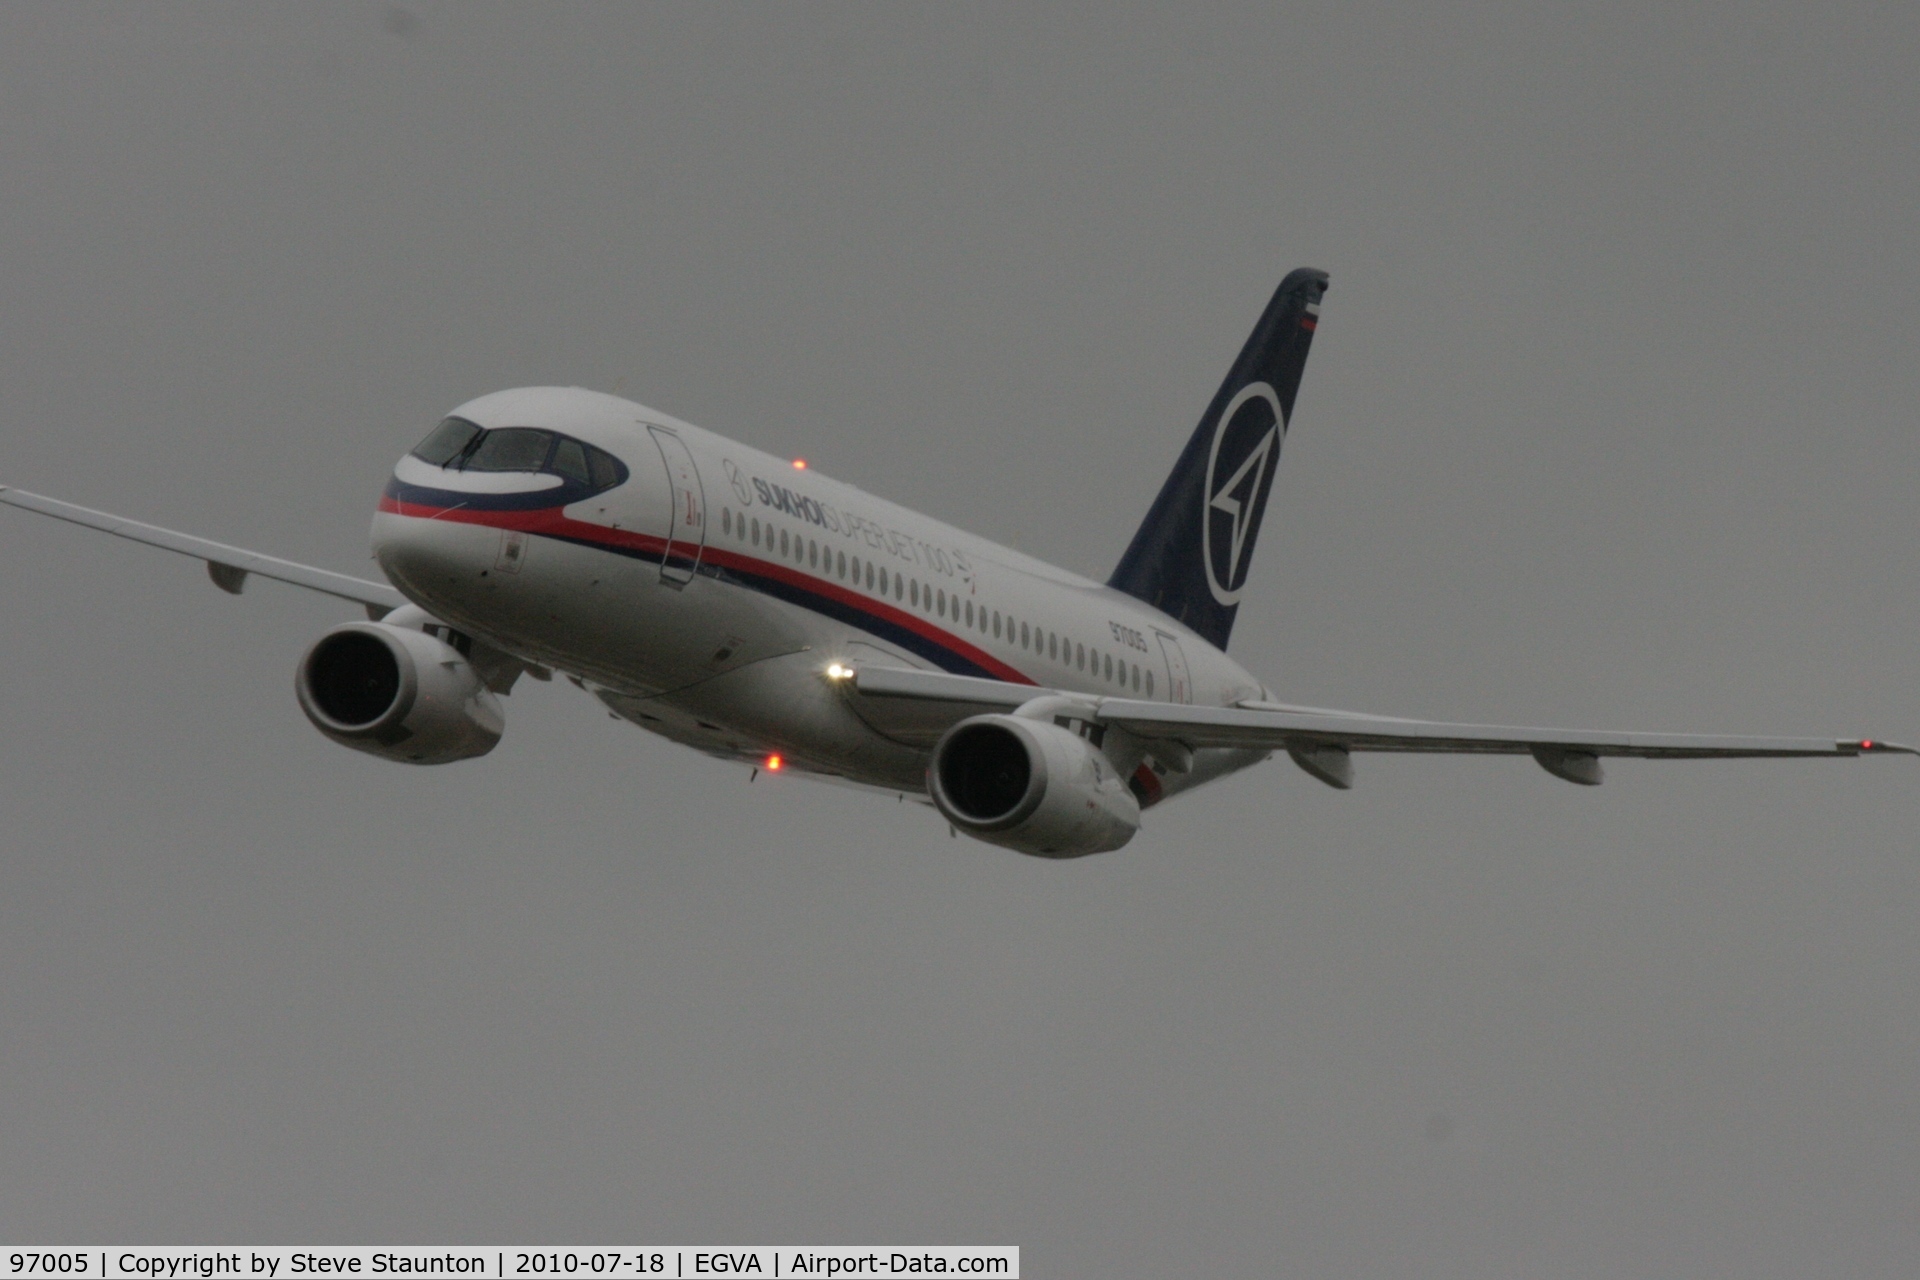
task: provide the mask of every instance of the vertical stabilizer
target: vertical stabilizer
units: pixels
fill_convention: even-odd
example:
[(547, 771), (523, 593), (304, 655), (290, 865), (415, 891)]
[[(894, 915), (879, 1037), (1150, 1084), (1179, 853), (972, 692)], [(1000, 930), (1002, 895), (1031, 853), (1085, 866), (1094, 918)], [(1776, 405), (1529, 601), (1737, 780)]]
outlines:
[(1158, 608), (1224, 650), (1248, 570), (1328, 278), (1325, 272), (1303, 268), (1286, 275), (1219, 389), (1107, 585)]

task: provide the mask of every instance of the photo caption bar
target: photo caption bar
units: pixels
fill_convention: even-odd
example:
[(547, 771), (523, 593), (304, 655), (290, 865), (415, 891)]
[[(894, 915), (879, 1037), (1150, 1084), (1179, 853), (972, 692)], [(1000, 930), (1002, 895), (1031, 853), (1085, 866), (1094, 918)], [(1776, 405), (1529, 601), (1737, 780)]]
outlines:
[(84, 1278), (88, 1280), (214, 1280), (231, 1277), (253, 1280), (284, 1280), (288, 1277), (432, 1276), (511, 1280), (527, 1277), (679, 1277), (746, 1276), (782, 1280), (787, 1277), (979, 1276), (1019, 1280), (1019, 1246), (861, 1246), (393, 1247), (130, 1247), (0, 1247), (0, 1276)]

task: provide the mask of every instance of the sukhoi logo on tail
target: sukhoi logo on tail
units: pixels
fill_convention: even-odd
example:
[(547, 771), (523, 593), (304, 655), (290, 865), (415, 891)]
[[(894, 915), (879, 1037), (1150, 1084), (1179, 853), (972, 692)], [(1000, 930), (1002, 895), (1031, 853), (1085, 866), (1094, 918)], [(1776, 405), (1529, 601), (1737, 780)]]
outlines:
[[(1236, 604), (1245, 581), (1252, 546), (1277, 466), (1283, 421), (1278, 397), (1272, 385), (1257, 381), (1242, 388), (1227, 405), (1216, 424), (1209, 457), (1206, 488), (1207, 505), (1203, 515), (1203, 557), (1209, 589), (1215, 600), (1224, 607)], [(1232, 468), (1223, 481), (1217, 478), (1227, 467)]]

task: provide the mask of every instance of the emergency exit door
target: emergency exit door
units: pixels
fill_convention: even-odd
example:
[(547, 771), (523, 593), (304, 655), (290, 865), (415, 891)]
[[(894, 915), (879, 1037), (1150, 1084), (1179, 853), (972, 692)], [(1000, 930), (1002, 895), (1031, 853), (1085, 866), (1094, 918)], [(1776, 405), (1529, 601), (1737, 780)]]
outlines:
[(1169, 700), (1175, 703), (1186, 704), (1192, 702), (1192, 689), (1187, 663), (1178, 641), (1173, 635), (1160, 631), (1156, 632), (1166, 663)]
[(665, 533), (666, 547), (661, 566), (661, 582), (677, 588), (689, 582), (697, 569), (704, 545), (705, 509), (703, 488), (691, 453), (677, 434), (663, 427), (648, 426), (664, 462), (672, 496), (672, 511)]

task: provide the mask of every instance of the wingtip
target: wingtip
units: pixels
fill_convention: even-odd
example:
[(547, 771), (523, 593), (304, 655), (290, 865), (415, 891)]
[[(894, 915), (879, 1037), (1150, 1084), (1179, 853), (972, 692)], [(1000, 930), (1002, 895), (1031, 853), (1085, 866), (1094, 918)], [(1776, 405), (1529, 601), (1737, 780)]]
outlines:
[(1902, 754), (1920, 756), (1920, 750), (1908, 745), (1869, 738), (1862, 738), (1850, 744), (1857, 750), (1858, 754)]

